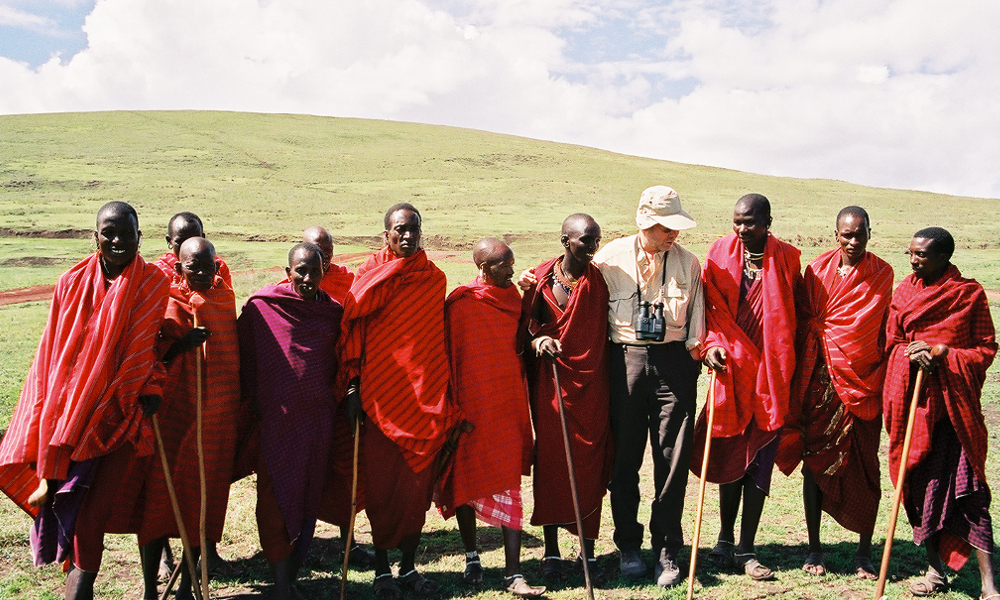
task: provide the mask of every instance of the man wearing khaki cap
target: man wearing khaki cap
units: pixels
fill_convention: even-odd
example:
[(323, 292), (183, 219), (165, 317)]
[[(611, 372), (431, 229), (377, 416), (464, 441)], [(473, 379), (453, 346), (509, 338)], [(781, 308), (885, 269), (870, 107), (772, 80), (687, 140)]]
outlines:
[(610, 417), (616, 451), (609, 491), (615, 527), (614, 540), (619, 549), (622, 575), (635, 578), (644, 577), (647, 569), (640, 552), (644, 529), (637, 519), (639, 501), (639, 470), (642, 466), (648, 433), (652, 449), (655, 493), (652, 503), (649, 527), (655, 563), (654, 577), (659, 587), (672, 587), (682, 580), (676, 560), (683, 543), (681, 522), (692, 440), (701, 349), (705, 334), (705, 314), (700, 265), (696, 256), (675, 242), (681, 230), (693, 228), (696, 223), (682, 208), (678, 194), (669, 186), (652, 186), (641, 193), (636, 216), (637, 234), (610, 241), (592, 260), (600, 269), (609, 287), (610, 387)]

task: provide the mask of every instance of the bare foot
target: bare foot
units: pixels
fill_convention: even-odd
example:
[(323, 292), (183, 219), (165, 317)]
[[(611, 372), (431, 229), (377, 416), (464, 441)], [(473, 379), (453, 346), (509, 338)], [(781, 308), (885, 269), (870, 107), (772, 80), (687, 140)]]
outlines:
[(48, 496), (48, 487), (47, 480), (43, 478), (34, 492), (29, 497), (28, 504), (33, 507), (41, 507), (47, 502)]

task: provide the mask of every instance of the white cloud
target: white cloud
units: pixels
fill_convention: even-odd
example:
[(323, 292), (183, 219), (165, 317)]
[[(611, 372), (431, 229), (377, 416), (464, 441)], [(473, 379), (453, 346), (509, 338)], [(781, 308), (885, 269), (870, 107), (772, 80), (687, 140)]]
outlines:
[(0, 26), (4, 26), (27, 29), (33, 31), (47, 32), (55, 30), (56, 24), (54, 20), (43, 16), (21, 10), (6, 4), (0, 4)]
[[(292, 0), (99, 0), (85, 24), (89, 47), (63, 63), (56, 58), (37, 68), (0, 58), (0, 113), (113, 109), (193, 108), (307, 113), (444, 123), (596, 146), (627, 153), (783, 175), (838, 178), (862, 183), (999, 197), (1000, 118), (991, 101), (1000, 94), (1000, 43), (991, 24), (1000, 20), (1000, 3), (987, 0), (947, 3), (942, 0), (676, 0), (666, 5), (650, 0), (372, 0), (368, 2)], [(588, 58), (587, 42), (600, 39), (625, 49), (606, 60)], [(7, 13), (28, 15), (0, 4), (0, 23)]]

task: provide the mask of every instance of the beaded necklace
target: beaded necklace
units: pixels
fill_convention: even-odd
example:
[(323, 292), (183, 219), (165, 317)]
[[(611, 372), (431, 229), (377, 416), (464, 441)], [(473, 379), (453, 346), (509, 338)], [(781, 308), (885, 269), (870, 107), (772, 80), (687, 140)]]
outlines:
[(568, 296), (572, 293), (579, 281), (571, 279), (566, 276), (562, 268), (562, 257), (560, 257), (555, 264), (552, 273), (553, 282), (559, 285)]

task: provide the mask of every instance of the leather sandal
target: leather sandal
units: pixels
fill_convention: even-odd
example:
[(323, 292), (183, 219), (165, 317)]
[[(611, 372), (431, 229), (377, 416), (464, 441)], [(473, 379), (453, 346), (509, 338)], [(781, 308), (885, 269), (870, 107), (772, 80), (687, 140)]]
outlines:
[(530, 586), (522, 574), (516, 574), (503, 579), (504, 590), (516, 596), (525, 597), (533, 597), (542, 595), (546, 589), (544, 586)]
[(947, 578), (929, 569), (923, 577), (913, 580), (909, 585), (909, 591), (915, 596), (930, 596), (947, 590), (948, 586)]
[(373, 583), (373, 589), (375, 600), (401, 600), (403, 594), (401, 589), (394, 580), (390, 572), (385, 574), (376, 576)]
[(734, 551), (735, 545), (731, 542), (719, 540), (713, 549), (708, 555), (708, 560), (715, 566), (720, 569), (730, 569), (736, 566), (734, 559)]
[(854, 562), (855, 574), (857, 578), (868, 580), (878, 580), (878, 572), (869, 557), (863, 556), (854, 556)]
[(735, 553), (734, 558), (735, 564), (740, 568), (742, 568), (745, 574), (755, 581), (766, 581), (776, 579), (773, 571), (759, 562), (756, 558), (754, 553)]
[(478, 557), (471, 559), (467, 557), (463, 579), (467, 584), (476, 585), (482, 584), (484, 579), (484, 570), (481, 565), (481, 561)]
[(563, 569), (563, 560), (558, 556), (551, 556), (542, 558), (542, 574), (545, 579), (550, 582), (563, 582), (567, 580), (568, 576)]
[(823, 553), (819, 552), (812, 552), (807, 557), (802, 567), (803, 571), (813, 575), (822, 576), (826, 575), (826, 567)]
[(420, 596), (425, 596), (433, 594), (440, 591), (440, 586), (432, 580), (427, 579), (421, 574), (414, 569), (400, 578), (400, 580), (404, 588), (413, 593)]

